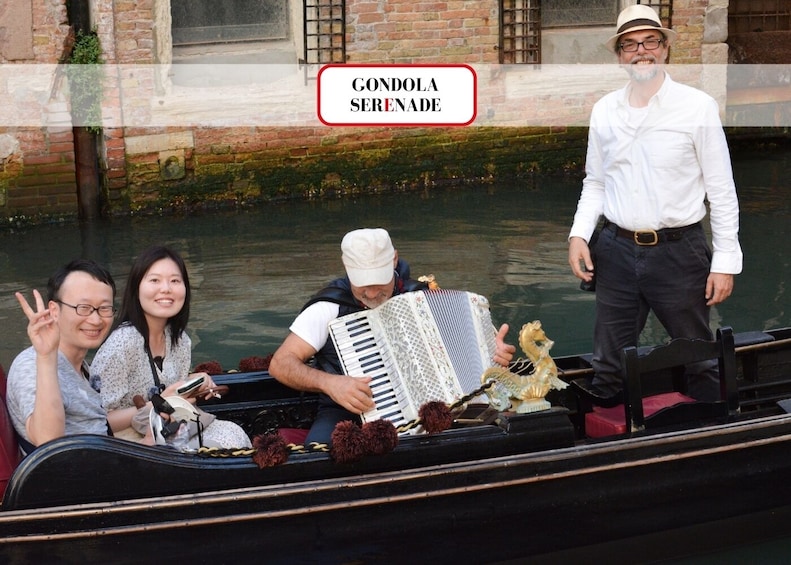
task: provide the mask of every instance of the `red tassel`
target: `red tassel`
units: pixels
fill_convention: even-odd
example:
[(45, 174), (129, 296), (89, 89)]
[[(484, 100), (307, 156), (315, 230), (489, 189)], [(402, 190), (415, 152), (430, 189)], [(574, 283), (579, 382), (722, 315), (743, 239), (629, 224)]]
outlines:
[(343, 463), (350, 463), (360, 460), (365, 454), (364, 450), (362, 430), (357, 424), (350, 420), (346, 420), (338, 423), (332, 433), (330, 455), (336, 462)]
[(424, 429), (430, 434), (441, 432), (450, 428), (453, 422), (453, 418), (447, 405), (438, 401), (432, 401), (425, 404), (419, 409), (418, 414)]
[(252, 456), (253, 460), (261, 469), (281, 465), (287, 461), (289, 454), (289, 450), (285, 441), (282, 437), (277, 434), (257, 435), (253, 440), (253, 446), (256, 450), (255, 454)]
[(385, 420), (377, 420), (366, 423), (362, 426), (362, 439), (364, 450), (367, 455), (383, 455), (392, 451), (398, 445), (398, 434), (392, 422)]
[(267, 357), (251, 356), (241, 359), (239, 363), (239, 372), (251, 372), (268, 370), (271, 359), (273, 355), (270, 353)]
[(197, 373), (204, 372), (210, 375), (216, 375), (221, 374), (223, 370), (219, 362), (215, 361), (207, 361), (199, 364), (195, 367), (193, 372)]

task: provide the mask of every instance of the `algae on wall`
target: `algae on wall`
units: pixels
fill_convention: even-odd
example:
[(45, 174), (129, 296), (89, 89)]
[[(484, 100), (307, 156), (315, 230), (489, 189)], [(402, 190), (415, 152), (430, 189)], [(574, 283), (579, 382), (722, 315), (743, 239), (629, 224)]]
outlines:
[(413, 190), (475, 182), (507, 181), (534, 174), (579, 173), (582, 169), (588, 128), (507, 128), (481, 127), (448, 129), (438, 128), (403, 129), (385, 139), (361, 142), (348, 135), (325, 135), (318, 146), (291, 147), (286, 151), (235, 151), (233, 147), (226, 147), (211, 154), (193, 150), (184, 178), (163, 181), (155, 161), (127, 161), (129, 184), (125, 197), (115, 201), (114, 214), (158, 212), (207, 205), (252, 205), (286, 198), (317, 198), (400, 190)]

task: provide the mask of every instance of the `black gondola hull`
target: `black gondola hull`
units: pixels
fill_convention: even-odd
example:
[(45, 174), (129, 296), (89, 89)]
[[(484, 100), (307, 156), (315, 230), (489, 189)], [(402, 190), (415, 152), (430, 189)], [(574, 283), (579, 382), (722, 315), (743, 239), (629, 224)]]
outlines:
[[(0, 517), (0, 563), (170, 562), (175, 558), (201, 563), (362, 563), (429, 562), (490, 563), (529, 558), (533, 562), (568, 559), (637, 561), (667, 559), (785, 535), (791, 530), (791, 418), (776, 403), (791, 397), (791, 353), (788, 329), (775, 334), (773, 344), (741, 345), (739, 387), (743, 413), (726, 423), (595, 441), (579, 436), (579, 419), (563, 395), (555, 396), (552, 410), (521, 415), (499, 414), (493, 422), (456, 428), (435, 435), (404, 437), (392, 453), (339, 464), (324, 452), (292, 454), (284, 465), (261, 469), (249, 457), (207, 458), (96, 436), (61, 438), (39, 448), (18, 467), (7, 488)], [(267, 375), (231, 375), (226, 377), (245, 402), (206, 407), (241, 421), (249, 411), (256, 421), (282, 418), (281, 408), (300, 419), (312, 400), (285, 391)], [(582, 357), (557, 360), (568, 376), (586, 371)]]

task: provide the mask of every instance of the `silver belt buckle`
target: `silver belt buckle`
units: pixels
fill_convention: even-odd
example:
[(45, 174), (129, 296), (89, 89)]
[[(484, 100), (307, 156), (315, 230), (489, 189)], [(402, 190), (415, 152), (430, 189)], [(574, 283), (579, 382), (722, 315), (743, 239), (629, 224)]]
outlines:
[(637, 245), (646, 246), (656, 246), (659, 240), (657, 232), (654, 230), (643, 230), (641, 231), (634, 231), (634, 240)]

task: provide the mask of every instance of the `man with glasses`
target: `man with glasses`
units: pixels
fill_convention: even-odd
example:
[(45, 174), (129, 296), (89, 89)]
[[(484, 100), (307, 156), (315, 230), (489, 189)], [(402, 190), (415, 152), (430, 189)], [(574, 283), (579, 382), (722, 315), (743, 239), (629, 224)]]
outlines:
[(35, 306), (31, 306), (22, 294), (17, 292), (16, 297), (29, 321), (27, 331), (32, 345), (17, 356), (9, 369), (7, 387), (7, 404), (10, 416), (20, 439), (20, 445), (26, 454), (47, 441), (67, 435), (84, 434), (111, 435), (99, 393), (90, 386), (88, 368), (85, 358), (89, 350), (97, 348), (104, 340), (111, 327), (115, 310), (113, 306), (116, 288), (111, 275), (105, 268), (90, 260), (78, 259), (58, 269), (48, 281), (48, 293), (46, 306), (39, 291), (33, 290)]
[[(699, 90), (674, 82), (663, 68), (676, 33), (665, 27), (652, 7), (633, 4), (619, 14), (616, 33), (606, 42), (630, 77), (627, 86), (602, 98), (593, 108), (590, 123), (585, 179), (569, 237), (569, 261), (573, 274), (589, 285), (595, 281), (596, 303), (593, 366), (595, 374), (588, 392), (606, 405), (618, 403), (621, 379), (620, 353), (625, 346), (636, 346), (651, 310), (671, 337), (712, 339), (709, 308), (726, 300), (733, 290), (733, 276), (742, 270), (742, 253), (738, 239), (738, 205), (728, 149), (715, 100)], [(703, 401), (720, 397), (716, 368), (712, 362), (688, 375), (688, 394)], [(708, 204), (713, 245), (709, 246), (703, 224)], [(602, 216), (605, 223), (593, 243), (591, 239)]]

